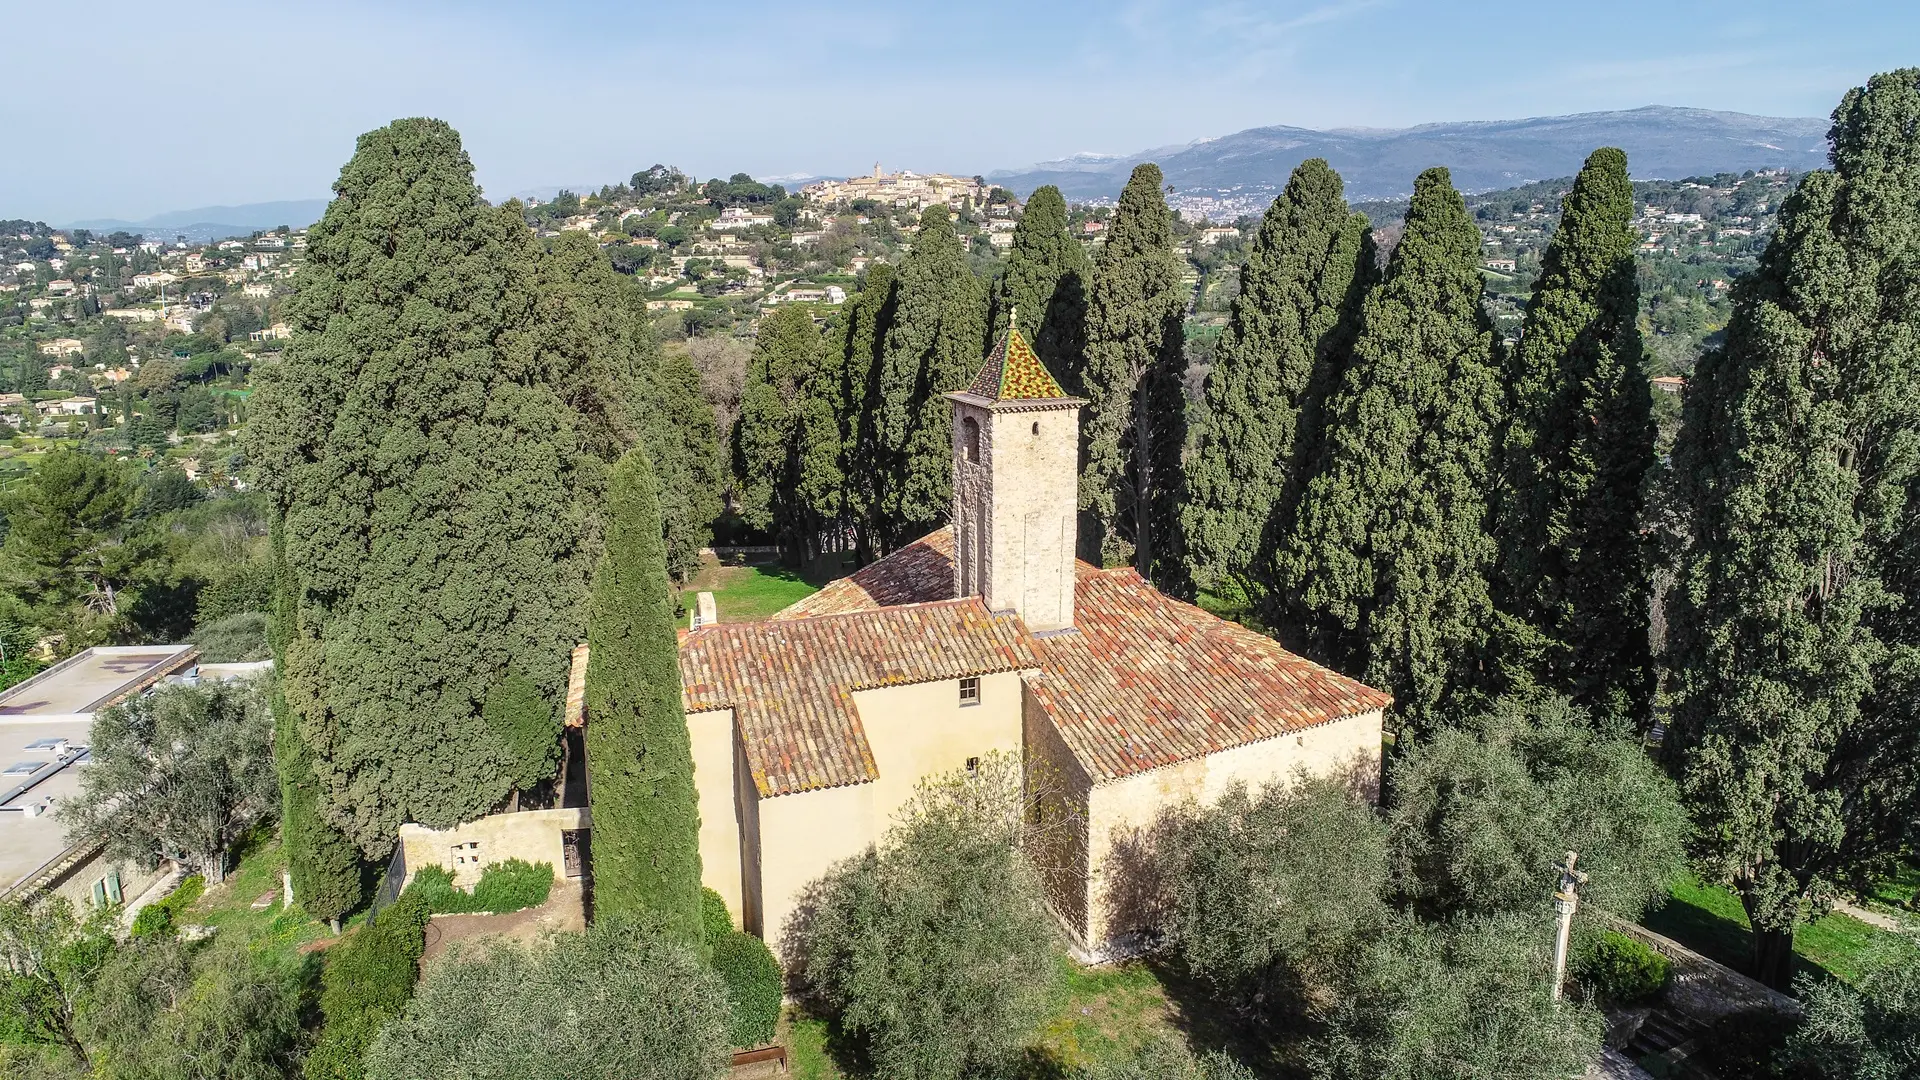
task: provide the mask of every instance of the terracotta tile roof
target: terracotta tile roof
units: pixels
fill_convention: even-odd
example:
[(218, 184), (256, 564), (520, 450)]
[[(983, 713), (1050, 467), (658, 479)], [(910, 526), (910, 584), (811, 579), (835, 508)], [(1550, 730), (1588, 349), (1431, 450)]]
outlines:
[(996, 343), (986, 362), (966, 392), (991, 401), (1066, 399), (1067, 395), (1017, 329), (1010, 323), (1007, 330)]
[(1391, 696), (1290, 653), (1270, 638), (1163, 595), (1130, 569), (1099, 571), (1086, 566), (1077, 577), (1075, 630), (1044, 638), (1047, 660), (1042, 677), (1028, 679), (1028, 685), (1095, 784), (1235, 747), (1249, 744), (1390, 705)]
[(681, 637), (680, 659), (684, 708), (689, 712), (734, 708), (750, 772), (762, 798), (869, 781), (877, 777), (873, 755), (852, 698), (852, 691), (1040, 667), (1042, 653), (1020, 619), (1010, 614), (991, 614), (977, 597), (788, 620), (703, 626)]
[(951, 527), (944, 527), (884, 558), (832, 583), (770, 617), (775, 620), (788, 620), (954, 598), (953, 542)]

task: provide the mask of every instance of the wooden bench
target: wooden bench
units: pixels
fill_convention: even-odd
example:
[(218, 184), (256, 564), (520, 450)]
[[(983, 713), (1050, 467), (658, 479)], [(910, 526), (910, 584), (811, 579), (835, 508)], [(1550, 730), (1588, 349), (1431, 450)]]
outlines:
[(773, 1045), (733, 1054), (731, 1064), (736, 1068), (748, 1065), (770, 1062), (776, 1062), (782, 1075), (788, 1072), (788, 1060), (786, 1048), (780, 1045)]

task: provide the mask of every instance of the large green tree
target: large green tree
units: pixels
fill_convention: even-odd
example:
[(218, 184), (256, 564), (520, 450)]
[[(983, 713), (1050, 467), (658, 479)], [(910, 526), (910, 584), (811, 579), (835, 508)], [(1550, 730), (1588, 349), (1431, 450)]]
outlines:
[(809, 417), (810, 389), (816, 378), (825, 381), (821, 369), (822, 338), (806, 308), (790, 304), (761, 321), (748, 368), (740, 418), (734, 429), (733, 462), (736, 487), (741, 496), (741, 516), (750, 526), (773, 530), (787, 558), (797, 562), (807, 555), (814, 528), (813, 509), (801, 490), (802, 452), (811, 419), (815, 438), (826, 435), (817, 418)]
[(1821, 911), (1837, 886), (1872, 871), (1910, 842), (1917, 801), (1911, 697), (1915, 642), (1909, 624), (1915, 594), (1906, 567), (1920, 439), (1920, 290), (1912, 269), (1920, 259), (1920, 68), (1878, 75), (1846, 97), (1833, 115), (1831, 169), (1811, 172), (1786, 201), (1758, 269), (1738, 287), (1725, 343), (1702, 358), (1690, 382), (1674, 464), (1691, 516), (1691, 540), (1670, 616), (1677, 696), (1668, 743), (1699, 830), (1700, 860), (1714, 876), (1736, 887), (1754, 928), (1753, 974), (1780, 989), (1791, 981), (1793, 928)]
[(371, 856), (385, 852), (406, 820), (442, 827), (488, 813), (506, 801), (517, 764), (489, 733), (480, 708), (489, 690), (509, 672), (519, 671), (555, 700), (562, 694), (569, 650), (581, 638), (589, 576), (601, 548), (597, 522), (608, 464), (621, 441), (613, 424), (621, 391), (581, 349), (558, 349), (540, 330), (540, 251), (517, 213), (483, 203), (457, 134), (442, 121), (409, 118), (364, 135), (335, 184), (336, 197), (309, 235), (307, 258), (288, 312), (296, 333), (279, 365), (261, 372), (248, 430), (249, 457), (285, 522), (284, 581), (295, 597), (283, 677), (286, 697), (311, 752), (323, 811)]
[(143, 589), (159, 584), (166, 575), (163, 543), (138, 512), (140, 490), (124, 466), (75, 450), (57, 450), (47, 455), (23, 481), (0, 495), (0, 514), (6, 522), (4, 542), (0, 544), (0, 579), (44, 633), (67, 635), (71, 648), (126, 632)]
[(1474, 683), (1490, 618), (1487, 577), (1495, 553), (1486, 518), (1501, 397), (1490, 322), (1481, 305), (1480, 235), (1443, 167), (1419, 175), (1404, 227), (1380, 284), (1367, 293), (1351, 363), (1328, 409), (1327, 430), (1281, 558), (1280, 585), (1300, 597), (1303, 645), (1320, 660), (1394, 693), (1399, 714), (1417, 728), (1429, 726), (1457, 691)]
[(889, 551), (916, 538), (944, 518), (951, 506), (951, 404), (941, 395), (964, 388), (976, 373), (986, 351), (984, 290), (974, 275), (945, 205), (927, 207), (912, 246), (899, 271), (894, 315), (886, 337), (880, 383), (879, 458), (874, 464), (889, 474), (879, 516), (878, 546)]
[[(274, 736), (273, 757), (280, 784), (280, 837), (287, 859), (293, 903), (337, 929), (340, 919), (358, 907), (363, 896), (362, 858), (358, 846), (323, 814), (311, 750), (299, 727), (298, 718), (285, 699), (282, 680), (276, 679), (273, 692)], [(286, 648), (291, 636), (295, 598), (292, 588), (276, 587), (268, 632), (277, 671), (285, 671)], [(284, 530), (277, 517), (270, 529), (271, 556), (276, 583), (290, 580), (284, 562)]]
[(1510, 355), (1506, 382), (1510, 416), (1502, 452), (1503, 480), (1496, 529), (1500, 550), (1494, 597), (1507, 631), (1507, 679), (1561, 692), (1606, 714), (1647, 720), (1654, 679), (1649, 642), (1650, 565), (1640, 532), (1645, 474), (1655, 461), (1652, 399), (1641, 338), (1634, 254), (1639, 241), (1625, 153), (1604, 147), (1590, 155), (1563, 203), (1560, 224), (1548, 244), (1528, 307), (1520, 342)]
[(586, 685), (586, 746), (594, 819), (595, 910), (607, 915), (646, 915), (670, 934), (696, 946), (702, 941), (698, 810), (689, 737), (682, 708), (676, 623), (666, 567), (656, 483), (644, 450), (636, 448), (616, 463), (608, 498), (607, 551), (594, 582), (587, 634), (590, 649)]
[(1164, 199), (1162, 171), (1146, 162), (1134, 168), (1097, 257), (1088, 310), (1086, 367), (1081, 381), (1089, 401), (1083, 424), (1083, 470), (1079, 488), (1083, 514), (1080, 536), (1083, 557), (1099, 563), (1131, 562), (1140, 573), (1157, 581), (1183, 575), (1177, 534), (1181, 452), (1184, 441), (1184, 315), (1187, 301), (1181, 262), (1172, 244), (1172, 215)]
[(862, 562), (868, 561), (880, 546), (880, 514), (887, 485), (886, 471), (879, 467), (883, 412), (880, 406), (885, 368), (885, 346), (898, 310), (898, 280), (892, 266), (883, 263), (870, 266), (861, 291), (845, 304), (838, 334), (840, 395), (845, 404), (838, 417), (843, 451), (842, 467), (846, 486), (846, 512), (855, 524), (856, 553)]
[(1076, 386), (1084, 369), (1087, 295), (1092, 275), (1091, 261), (1081, 243), (1067, 232), (1067, 205), (1058, 187), (1044, 184), (1031, 194), (1014, 231), (1004, 273), (995, 285), (988, 336), (1000, 334), (1010, 314), (1017, 311), (1019, 328), (1044, 363), (1070, 386)]
[(1207, 588), (1257, 598), (1269, 573), (1273, 548), (1300, 490), (1301, 454), (1312, 450), (1306, 431), (1342, 371), (1372, 263), (1365, 216), (1348, 208), (1340, 175), (1316, 157), (1295, 168), (1282, 195), (1267, 209), (1243, 266), (1227, 326), (1216, 347), (1187, 476), (1183, 526), (1193, 577)]

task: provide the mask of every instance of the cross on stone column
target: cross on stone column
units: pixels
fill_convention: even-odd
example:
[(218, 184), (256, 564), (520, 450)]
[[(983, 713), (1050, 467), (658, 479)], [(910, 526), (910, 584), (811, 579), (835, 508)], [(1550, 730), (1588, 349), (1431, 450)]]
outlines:
[(1561, 872), (1559, 887), (1554, 896), (1554, 908), (1558, 917), (1551, 998), (1557, 1002), (1562, 998), (1572, 919), (1578, 905), (1577, 888), (1589, 881), (1588, 875), (1576, 869), (1577, 853), (1569, 851), (1563, 861), (1553, 867)]

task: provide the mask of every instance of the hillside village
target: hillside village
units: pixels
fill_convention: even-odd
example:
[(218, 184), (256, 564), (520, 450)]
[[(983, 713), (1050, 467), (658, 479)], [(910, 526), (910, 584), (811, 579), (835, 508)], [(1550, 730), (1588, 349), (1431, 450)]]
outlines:
[[(237, 479), (231, 433), (245, 417), (249, 373), (258, 359), (275, 355), (290, 332), (281, 310), (305, 251), (305, 229), (284, 227), (202, 245), (163, 237), (56, 230), (34, 221), (0, 222), (0, 426), (0, 476), (26, 468), (39, 450), (63, 442), (177, 460), (189, 473)], [(880, 171), (874, 173), (791, 192), (741, 176), (701, 184), (661, 165), (593, 193), (527, 201), (522, 212), (544, 237), (576, 231), (592, 235), (620, 271), (632, 276), (665, 340), (749, 337), (761, 316), (782, 304), (800, 304), (826, 318), (856, 290), (873, 262), (896, 262), (910, 248), (921, 210), (947, 205), (977, 273), (992, 277), (1010, 249), (1023, 206), (1015, 194), (973, 178)], [(1644, 327), (1665, 389), (1677, 392), (1701, 343), (1727, 322), (1730, 282), (1751, 269), (1794, 176), (1777, 171), (1636, 183)], [(1505, 335), (1513, 337), (1568, 182), (1560, 179), (1466, 197), (1484, 232), (1488, 309)], [(1255, 216), (1221, 220), (1221, 204), (1182, 208), (1174, 226), (1193, 296), (1188, 339), (1193, 393), (1204, 379), (1212, 342), (1224, 327)], [(1114, 208), (1091, 203), (1070, 207), (1070, 230), (1095, 252)], [(1389, 227), (1405, 211), (1405, 203), (1362, 203), (1358, 208)], [(1656, 406), (1677, 422), (1677, 395), (1669, 392)]]

